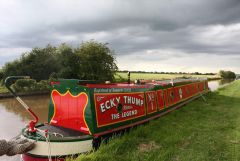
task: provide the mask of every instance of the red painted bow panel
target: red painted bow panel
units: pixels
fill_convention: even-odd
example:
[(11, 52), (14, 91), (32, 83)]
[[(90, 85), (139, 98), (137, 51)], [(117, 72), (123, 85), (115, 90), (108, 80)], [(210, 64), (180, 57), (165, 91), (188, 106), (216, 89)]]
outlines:
[(54, 107), (54, 115), (50, 122), (51, 124), (64, 127), (80, 131), (87, 133), (89, 133), (89, 130), (85, 121), (85, 117), (84, 115), (85, 109), (88, 103), (88, 98), (86, 93), (82, 92), (75, 96), (73, 95), (68, 91), (64, 94), (59, 93), (57, 90), (53, 90), (51, 95)]

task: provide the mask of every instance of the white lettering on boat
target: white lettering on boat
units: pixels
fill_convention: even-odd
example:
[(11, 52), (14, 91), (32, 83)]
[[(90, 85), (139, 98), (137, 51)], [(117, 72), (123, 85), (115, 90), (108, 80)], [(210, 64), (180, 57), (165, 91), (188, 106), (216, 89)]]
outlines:
[(120, 115), (120, 113), (112, 114), (111, 115), (111, 119), (114, 120), (122, 118), (132, 117), (131, 116), (137, 115), (138, 111), (136, 110), (129, 110), (131, 111), (126, 111), (121, 113)]
[(120, 102), (120, 97), (114, 97), (116, 98), (112, 98), (100, 104), (100, 108), (102, 113), (105, 112), (105, 111), (117, 106)]
[(123, 96), (124, 100), (124, 103), (127, 104), (139, 106), (142, 106), (143, 104), (143, 100), (139, 99), (141, 98), (137, 98), (130, 96)]
[(115, 97), (105, 101), (105, 102), (100, 103), (100, 109), (102, 113), (103, 113), (108, 110), (114, 107), (115, 108), (120, 104), (118, 103), (123, 103), (123, 105), (133, 105), (140, 106), (142, 107), (144, 103), (144, 101), (142, 99), (131, 96), (122, 96), (123, 100), (121, 100), (121, 97)]

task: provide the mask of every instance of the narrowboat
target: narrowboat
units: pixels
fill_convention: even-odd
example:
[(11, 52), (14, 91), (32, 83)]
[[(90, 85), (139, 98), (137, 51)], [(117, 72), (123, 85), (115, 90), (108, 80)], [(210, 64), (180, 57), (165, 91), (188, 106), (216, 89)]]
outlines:
[(93, 147), (98, 147), (100, 138), (106, 135), (138, 125), (142, 124), (183, 106), (185, 104), (201, 96), (209, 91), (208, 84), (206, 79), (181, 79), (157, 81), (145, 82), (137, 81), (134, 83), (129, 82), (123, 83), (104, 83), (100, 84), (93, 81), (86, 81), (74, 79), (61, 79), (55, 82), (51, 82), (51, 92), (50, 97), (48, 123), (38, 123), (38, 118), (24, 102), (14, 92), (10, 87), (11, 81), (22, 77), (9, 77), (5, 82), (10, 91), (14, 94), (19, 102), (36, 118), (32, 121), (22, 130), (21, 137), (33, 142), (35, 147), (21, 156), (23, 161), (44, 161), (51, 160), (55, 161), (59, 160), (63, 161), (66, 156), (74, 156), (78, 154), (91, 151)]

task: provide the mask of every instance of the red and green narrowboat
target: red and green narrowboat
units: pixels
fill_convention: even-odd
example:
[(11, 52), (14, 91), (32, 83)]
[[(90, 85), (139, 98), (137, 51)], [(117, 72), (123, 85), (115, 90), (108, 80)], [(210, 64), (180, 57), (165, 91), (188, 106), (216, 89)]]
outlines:
[(35, 148), (22, 155), (22, 159), (25, 161), (63, 160), (67, 156), (71, 156), (90, 151), (92, 147), (98, 145), (98, 140), (103, 136), (138, 125), (159, 117), (182, 106), (192, 100), (201, 96), (209, 90), (207, 81), (203, 79), (182, 79), (148, 82), (142, 83), (138, 81), (135, 83), (106, 83), (102, 84), (92, 81), (85, 81), (73, 79), (63, 79), (56, 82), (51, 82), (51, 97), (49, 105), (49, 112), (48, 123), (37, 124), (37, 116), (31, 110), (19, 97), (15, 95), (19, 101), (36, 119), (30, 122), (28, 126), (22, 130), (22, 137), (35, 142)]

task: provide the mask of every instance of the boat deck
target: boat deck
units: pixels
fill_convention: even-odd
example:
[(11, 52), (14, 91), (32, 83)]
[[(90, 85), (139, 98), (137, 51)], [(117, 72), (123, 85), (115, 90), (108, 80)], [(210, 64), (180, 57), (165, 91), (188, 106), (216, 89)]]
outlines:
[(43, 130), (48, 130), (49, 133), (55, 133), (60, 134), (64, 137), (69, 137), (82, 136), (87, 134), (82, 133), (82, 132), (66, 128), (62, 127), (56, 126), (45, 124), (45, 125), (38, 127), (38, 129)]
[(91, 136), (86, 134), (82, 132), (67, 128), (57, 126), (46, 124), (42, 125), (41, 125), (37, 127), (36, 128), (43, 131), (48, 130), (49, 134), (51, 134), (51, 139), (56, 140), (63, 139), (61, 140), (82, 139), (90, 139), (91, 137)]

